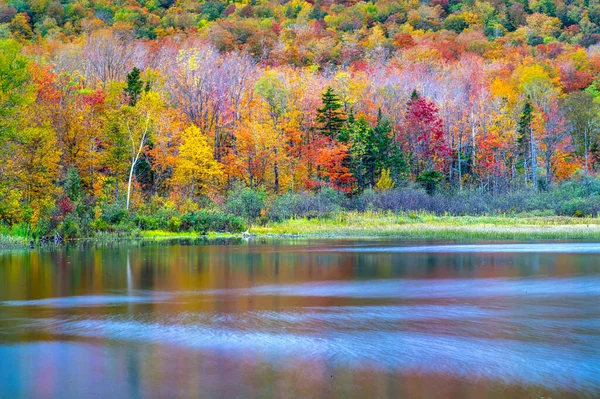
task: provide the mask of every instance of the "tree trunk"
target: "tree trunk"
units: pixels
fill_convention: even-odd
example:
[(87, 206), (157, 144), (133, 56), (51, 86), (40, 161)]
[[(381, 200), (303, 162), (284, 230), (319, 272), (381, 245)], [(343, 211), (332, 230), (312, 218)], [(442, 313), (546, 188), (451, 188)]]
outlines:
[(532, 183), (534, 190), (537, 190), (537, 157), (534, 139), (533, 133), (530, 128), (530, 151), (531, 171)]
[(584, 134), (584, 150), (585, 154), (584, 155), (585, 161), (584, 176), (586, 191), (586, 195), (589, 195), (589, 181), (588, 177), (589, 171), (589, 156), (588, 133), (587, 130)]
[(462, 177), (461, 158), (461, 143), (462, 145), (461, 135), (459, 135), (458, 142), (458, 149), (457, 153), (458, 163), (458, 170), (459, 190), (463, 191), (462, 190), (463, 186), (462, 181)]
[(126, 209), (129, 210), (130, 200), (131, 187), (134, 169), (137, 162), (137, 160), (135, 161), (133, 161), (131, 166), (128, 181), (127, 197), (126, 204)]

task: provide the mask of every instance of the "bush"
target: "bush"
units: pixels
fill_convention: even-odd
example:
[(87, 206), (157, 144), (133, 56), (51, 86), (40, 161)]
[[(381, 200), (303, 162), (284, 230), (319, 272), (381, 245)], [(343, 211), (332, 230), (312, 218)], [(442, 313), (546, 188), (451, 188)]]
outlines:
[(315, 193), (310, 192), (294, 193), (287, 193), (281, 196), (274, 198), (267, 211), (267, 217), (272, 220), (279, 221), (285, 220), (294, 217), (305, 217), (309, 218), (316, 217), (326, 217), (331, 216), (343, 208), (345, 200), (344, 194), (330, 188), (326, 187)]
[(246, 226), (242, 219), (233, 215), (206, 211), (200, 211), (196, 212), (191, 212), (182, 216), (181, 223), (181, 231), (194, 231), (201, 234), (205, 234), (209, 232), (222, 232), (237, 233), (245, 231)]
[(600, 212), (600, 196), (591, 196), (584, 198), (576, 198), (568, 201), (561, 204), (557, 212), (558, 214), (566, 216), (580, 217), (597, 216)]
[(181, 230), (180, 231), (182, 224), (182, 220), (180, 217), (174, 216), (169, 219), (168, 226), (169, 231), (174, 232), (180, 232)]
[(248, 188), (238, 187), (231, 192), (226, 202), (225, 207), (228, 212), (251, 221), (255, 220), (260, 216), (261, 212), (265, 207), (265, 203), (267, 196), (263, 190), (257, 191)]
[(129, 220), (129, 214), (125, 208), (118, 204), (106, 204), (102, 209), (102, 218), (109, 224), (119, 224), (125, 222)]
[(81, 236), (81, 229), (79, 223), (79, 221), (74, 215), (70, 215), (65, 218), (59, 229), (59, 232), (63, 238), (75, 238)]

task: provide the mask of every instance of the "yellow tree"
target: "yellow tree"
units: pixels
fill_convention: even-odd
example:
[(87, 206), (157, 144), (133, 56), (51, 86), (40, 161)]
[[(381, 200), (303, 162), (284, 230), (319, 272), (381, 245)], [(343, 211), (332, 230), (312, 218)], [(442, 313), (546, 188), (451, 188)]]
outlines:
[(54, 131), (44, 127), (29, 127), (19, 130), (18, 136), (14, 142), (9, 168), (14, 184), (13, 189), (21, 193), (23, 202), (33, 211), (28, 222), (36, 225), (41, 217), (51, 209), (56, 188), (55, 184), (58, 177), (60, 152), (56, 150), (57, 142)]
[(179, 148), (179, 155), (176, 161), (175, 171), (173, 177), (173, 183), (177, 186), (186, 190), (190, 199), (195, 193), (201, 193), (206, 192), (209, 187), (214, 187), (215, 183), (218, 183), (222, 177), (222, 165), (214, 159), (212, 146), (210, 145), (206, 136), (202, 134), (199, 128), (194, 125), (192, 125), (185, 129), (182, 135), (182, 142)]

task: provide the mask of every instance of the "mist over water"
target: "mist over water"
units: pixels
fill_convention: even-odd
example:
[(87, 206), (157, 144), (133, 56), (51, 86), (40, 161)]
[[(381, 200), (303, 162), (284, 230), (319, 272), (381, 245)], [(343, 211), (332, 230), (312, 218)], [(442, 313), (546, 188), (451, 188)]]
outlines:
[(556, 243), (461, 245), (383, 241), (275, 241), (224, 246), (189, 242), (90, 248), (66, 248), (58, 252), (0, 253), (0, 375), (0, 398), (60, 398), (69, 396), (132, 397), (313, 397), (327, 396), (412, 397), (595, 397), (600, 395), (600, 267), (597, 244)]

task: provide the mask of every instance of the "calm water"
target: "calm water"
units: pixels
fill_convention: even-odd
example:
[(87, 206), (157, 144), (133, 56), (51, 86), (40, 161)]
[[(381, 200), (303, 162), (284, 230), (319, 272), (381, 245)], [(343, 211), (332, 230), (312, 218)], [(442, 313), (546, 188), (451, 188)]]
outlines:
[(524, 397), (600, 397), (600, 244), (562, 243), (461, 245), (384, 241), (241, 241), (225, 243), (187, 242), (76, 247), (59, 250), (0, 254), (0, 398), (25, 398), (302, 397), (463, 397), (467, 398)]

